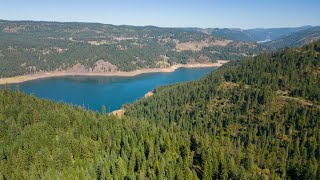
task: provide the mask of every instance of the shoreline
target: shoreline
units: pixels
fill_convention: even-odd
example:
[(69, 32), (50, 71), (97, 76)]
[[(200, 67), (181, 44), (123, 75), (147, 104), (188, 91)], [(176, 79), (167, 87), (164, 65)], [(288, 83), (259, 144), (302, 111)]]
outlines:
[(213, 67), (219, 67), (228, 62), (230, 62), (226, 60), (219, 60), (215, 63), (207, 63), (203, 64), (199, 63), (189, 64), (179, 64), (171, 66), (167, 68), (157, 68), (143, 69), (126, 72), (125, 71), (109, 72), (103, 72), (99, 73), (91, 72), (76, 72), (60, 71), (46, 72), (42, 72), (38, 73), (12, 77), (6, 78), (0, 78), (0, 85), (7, 84), (13, 84), (20, 83), (33, 80), (40, 79), (55, 77), (70, 76), (103, 76), (107, 77), (112, 76), (125, 77), (129, 77), (136, 76), (142, 74), (148, 73), (169, 72), (174, 72), (176, 69), (181, 68), (192, 68)]
[[(109, 116), (112, 115), (116, 117), (121, 118), (124, 116), (125, 111), (126, 111), (124, 107), (120, 107), (122, 108), (115, 110), (108, 113)], [(139, 99), (141, 99), (150, 97), (154, 95), (155, 93), (153, 90), (148, 92), (144, 95), (145, 96)]]

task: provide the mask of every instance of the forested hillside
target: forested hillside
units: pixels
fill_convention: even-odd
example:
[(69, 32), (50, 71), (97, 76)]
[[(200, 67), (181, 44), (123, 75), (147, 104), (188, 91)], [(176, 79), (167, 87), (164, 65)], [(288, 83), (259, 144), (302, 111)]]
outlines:
[(241, 41), (248, 42), (252, 42), (267, 41), (265, 40), (272, 41), (277, 40), (289, 35), (305, 30), (312, 28), (314, 27), (310, 26), (301, 26), (303, 27), (283, 28), (260, 28), (250, 29), (228, 28), (208, 28), (204, 29), (198, 28), (186, 28), (186, 30), (193, 31), (202, 32), (204, 33), (223, 37), (227, 39)]
[(318, 26), (319, 27), (314, 27), (310, 28), (300, 31), (296, 32), (286, 36), (284, 36), (276, 40), (266, 43), (266, 47), (267, 46), (273, 49), (277, 49), (287, 47), (300, 47), (302, 46), (318, 40), (320, 39), (320, 27)]
[(210, 35), (200, 32), (192, 32), (180, 29), (170, 28), (162, 28), (150, 26), (143, 27), (129, 26), (116, 26), (107, 24), (89, 23), (70, 23), (48, 22), (20, 21), (8, 21), (0, 20), (0, 77), (6, 77), (45, 71), (54, 71), (65, 70), (79, 72), (88, 72), (92, 71), (96, 72), (123, 71), (128, 71), (145, 68), (167, 67), (174, 64), (180, 63), (184, 64), (189, 63), (204, 63), (213, 62), (220, 59), (227, 60), (238, 60), (244, 57), (254, 55), (264, 50), (255, 43), (250, 43), (230, 40), (214, 35)]
[[(196, 163), (199, 177), (214, 178), (237, 178), (268, 177), (274, 179), (280, 178), (287, 179), (320, 179), (320, 57), (320, 41), (299, 49), (288, 49), (275, 53), (263, 54), (251, 59), (231, 63), (213, 72), (201, 80), (192, 82), (159, 88), (155, 90), (156, 94), (148, 98), (140, 100), (133, 104), (125, 107), (127, 117), (144, 119), (152, 121), (169, 129), (173, 127), (179, 127), (198, 137), (205, 137), (206, 141), (198, 142), (199, 146), (188, 149), (194, 154), (193, 166)], [(212, 141), (218, 144), (210, 148), (206, 147), (208, 141)], [(202, 157), (199, 161), (196, 157)]]
[[(298, 47), (313, 41), (319, 39), (319, 28), (306, 26), (302, 27), (294, 28), (254, 29), (243, 30), (239, 29), (226, 29), (174, 28), (163, 28), (151, 26), (140, 27), (136, 26), (117, 26), (108, 24), (90, 23), (73, 23), (22, 21), (10, 21), (0, 20), (0, 77), (8, 77), (47, 71), (94, 72), (103, 72), (130, 71), (143, 68), (152, 68), (167, 67), (174, 64), (180, 63), (184, 64), (189, 63), (203, 63), (214, 62), (221, 59), (226, 60), (239, 60), (245, 57), (250, 57), (269, 50), (273, 50), (286, 47)], [(266, 45), (260, 45), (255, 42), (262, 41), (267, 39), (274, 40)]]
[(276, 53), (260, 55), (254, 58), (231, 63), (219, 69), (198, 81), (157, 88), (153, 96), (140, 100), (133, 104), (125, 106), (125, 116), (121, 119), (106, 114), (103, 106), (101, 114), (81, 108), (39, 99), (19, 93), (19, 88), (13, 92), (8, 87), (0, 90), (0, 178), (7, 179), (149, 179), (320, 179), (320, 161), (320, 41), (299, 49), (287, 49)]
[[(72, 107), (61, 103), (57, 104), (46, 100), (40, 100), (32, 96), (27, 96), (17, 91), (12, 93), (9, 88), (0, 90), (0, 179), (125, 179), (198, 179), (196, 170), (201, 168), (197, 166), (191, 166), (193, 154), (189, 149), (193, 146), (197, 146), (197, 141), (193, 143), (184, 141), (191, 138), (187, 131), (182, 131), (180, 127), (174, 127), (167, 129), (154, 123), (143, 120), (127, 119), (118, 119), (114, 117), (85, 110), (80, 107)], [(206, 147), (212, 147), (214, 142), (210, 142)]]

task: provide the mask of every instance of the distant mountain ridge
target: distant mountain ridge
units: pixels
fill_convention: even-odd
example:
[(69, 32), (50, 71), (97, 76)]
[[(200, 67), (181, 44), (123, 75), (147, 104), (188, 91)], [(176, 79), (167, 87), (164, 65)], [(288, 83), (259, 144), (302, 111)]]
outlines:
[(295, 48), (303, 46), (320, 39), (320, 26), (300, 26), (302, 27), (286, 28), (268, 28), (264, 29), (264, 28), (249, 29), (229, 28), (209, 28), (205, 29), (197, 28), (186, 28), (186, 30), (191, 31), (196, 31), (224, 38), (235, 41), (248, 42), (254, 42), (260, 45), (268, 51), (273, 51), (278, 49), (289, 48)]
[(284, 36), (273, 41), (267, 42), (266, 45), (274, 49), (285, 47), (300, 47), (302, 46), (318, 40), (320, 39), (320, 27), (318, 26), (319, 27), (314, 27), (299, 31), (286, 36)]
[(291, 34), (294, 33), (304, 30), (309, 29), (313, 27), (314, 26), (306, 26), (287, 28), (256, 28), (252, 29), (230, 28), (204, 28), (206, 29), (198, 28), (185, 28), (186, 30), (193, 31), (197, 31), (202, 32), (208, 34), (219, 36), (229, 39), (233, 40), (249, 42), (256, 42), (268, 40), (272, 41)]

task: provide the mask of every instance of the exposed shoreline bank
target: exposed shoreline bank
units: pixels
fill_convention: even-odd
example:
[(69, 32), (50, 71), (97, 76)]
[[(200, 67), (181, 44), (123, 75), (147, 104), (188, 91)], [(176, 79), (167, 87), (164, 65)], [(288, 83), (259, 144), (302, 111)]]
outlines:
[(112, 76), (129, 77), (147, 73), (166, 72), (172, 72), (179, 68), (191, 68), (212, 67), (219, 67), (228, 62), (230, 62), (226, 60), (219, 60), (215, 63), (208, 63), (202, 64), (198, 63), (194, 64), (179, 64), (166, 68), (157, 68), (143, 69), (132, 71), (126, 72), (122, 71), (114, 72), (96, 73), (90, 72), (80, 72), (82, 73), (64, 71), (48, 72), (44, 72), (33, 74), (19, 76), (6, 78), (0, 78), (0, 85), (3, 84), (11, 84), (20, 83), (33, 80), (47, 78), (53, 77), (70, 76)]

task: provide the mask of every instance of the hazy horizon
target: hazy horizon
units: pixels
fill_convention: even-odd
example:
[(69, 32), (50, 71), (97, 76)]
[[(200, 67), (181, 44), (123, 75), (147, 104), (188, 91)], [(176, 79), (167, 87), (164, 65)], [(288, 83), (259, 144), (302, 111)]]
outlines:
[(21, 2), (17, 0), (0, 0), (1, 4), (0, 11), (0, 19), (16, 21), (24, 20), (39, 21), (72, 22), (79, 22), (98, 23), (118, 25), (148, 26), (167, 27), (177, 28), (184, 27), (213, 28), (239, 28), (244, 29), (267, 28), (299, 27), (308, 25), (315, 26), (320, 26), (320, 2), (315, 0), (304, 1), (292, 0), (273, 1), (267, 0), (256, 1), (252, 0), (245, 0), (241, 1), (233, 0), (228, 1), (214, 0), (203, 0), (188, 2), (180, 0), (170, 1), (168, 0), (156, 1), (139, 0), (135, 1), (123, 0), (119, 1), (111, 0), (106, 1), (98, 0), (91, 1), (79, 0), (78, 1), (72, 0), (66, 1), (58, 0), (54, 1), (50, 0), (46, 1), (35, 0), (31, 0), (27, 2)]
[(316, 27), (320, 26), (320, 25), (309, 25), (309, 24), (298, 26), (292, 26), (274, 27), (256, 27), (248, 28), (230, 27), (181, 27), (167, 26), (147, 25), (141, 25), (123, 24), (114, 24), (99, 22), (80, 21), (59, 21), (41, 20), (37, 20), (19, 19), (0, 19), (0, 20), (5, 21), (11, 21), (24, 22), (22, 21), (29, 22), (45, 22), (64, 23), (86, 23), (90, 24), (91, 23), (96, 24), (94, 23), (101, 24), (111, 25), (120, 26), (131, 26), (142, 27), (146, 27), (150, 26), (162, 28), (195, 28), (208, 29), (212, 29), (216, 28), (221, 29), (238, 29), (242, 30), (259, 29), (266, 29), (289, 28), (297, 28), (310, 26), (311, 27)]

